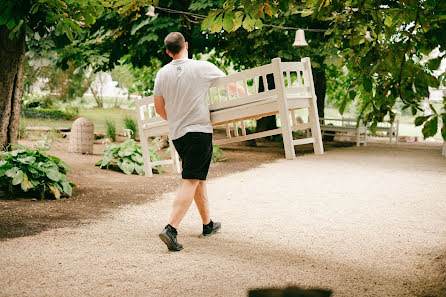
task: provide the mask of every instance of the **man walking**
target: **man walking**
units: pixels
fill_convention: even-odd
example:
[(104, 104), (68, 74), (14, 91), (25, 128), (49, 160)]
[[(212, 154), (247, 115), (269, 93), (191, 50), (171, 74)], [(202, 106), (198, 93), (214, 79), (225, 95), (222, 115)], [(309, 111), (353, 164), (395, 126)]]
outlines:
[(194, 199), (203, 222), (203, 230), (202, 235), (207, 236), (214, 234), (221, 228), (221, 223), (211, 221), (206, 184), (206, 180), (212, 156), (212, 128), (209, 109), (206, 100), (206, 94), (215, 79), (226, 75), (210, 62), (188, 59), (188, 44), (180, 32), (172, 32), (166, 36), (164, 41), (166, 52), (174, 60), (159, 70), (156, 76), (154, 91), (154, 99), (156, 112), (164, 119), (168, 120), (170, 136), (176, 149), (182, 160), (182, 181), (180, 189), (173, 204), (173, 208), (169, 223), (159, 235), (160, 239), (164, 242), (170, 251), (180, 251), (183, 247), (177, 240), (177, 229)]

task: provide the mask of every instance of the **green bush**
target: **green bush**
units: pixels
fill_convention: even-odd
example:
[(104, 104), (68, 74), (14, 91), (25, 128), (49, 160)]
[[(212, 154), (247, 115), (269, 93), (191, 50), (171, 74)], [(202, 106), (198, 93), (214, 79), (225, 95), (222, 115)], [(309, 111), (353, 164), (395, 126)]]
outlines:
[[(135, 172), (140, 175), (142, 175), (145, 173), (143, 159), (142, 155), (141, 146), (132, 139), (130, 139), (120, 144), (112, 144), (108, 145), (104, 151), (103, 159), (98, 161), (95, 165), (104, 168), (108, 169), (110, 165), (116, 165), (126, 174), (131, 174)], [(149, 146), (149, 151), (150, 157), (152, 161), (157, 161), (162, 159), (156, 154), (156, 150), (153, 146)], [(161, 166), (156, 166), (158, 173), (162, 172)]]
[(131, 138), (134, 139), (135, 139), (136, 136), (138, 131), (137, 122), (133, 117), (129, 116), (125, 116), (124, 119), (123, 118), (125, 128), (130, 130), (132, 131)]
[(51, 193), (57, 200), (63, 195), (72, 196), (72, 190), (75, 185), (69, 182), (66, 176), (67, 171), (73, 171), (69, 166), (58, 158), (47, 154), (41, 149), (29, 149), (20, 145), (14, 145), (12, 151), (0, 151), (0, 187), (7, 189), (10, 197), (13, 197), (15, 192), (21, 190), (25, 192), (31, 191), (31, 192), (39, 193), (42, 200), (46, 195)]
[(24, 108), (22, 106), (21, 111), (21, 116), (28, 118), (52, 119), (55, 120), (69, 120), (73, 119), (73, 115), (59, 110), (52, 109)]
[(75, 106), (66, 106), (65, 109), (65, 114), (71, 118), (69, 119), (73, 119), (78, 117), (79, 115), (79, 108)]
[(218, 145), (213, 145), (213, 152), (211, 160), (212, 163), (221, 162), (223, 162), (227, 160), (227, 158), (221, 158), (219, 157), (223, 157), (223, 152)]
[(106, 119), (106, 135), (111, 141), (115, 142), (116, 140), (116, 126), (114, 121)]
[(28, 94), (22, 96), (21, 104), (22, 108), (35, 108), (52, 109), (53, 105), (53, 100), (51, 96), (52, 95), (44, 95)]

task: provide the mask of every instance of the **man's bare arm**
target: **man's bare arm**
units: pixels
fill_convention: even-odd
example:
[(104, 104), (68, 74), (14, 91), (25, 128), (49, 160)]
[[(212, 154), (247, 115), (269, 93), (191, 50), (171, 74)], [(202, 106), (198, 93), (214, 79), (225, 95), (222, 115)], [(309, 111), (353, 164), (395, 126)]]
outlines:
[(167, 120), (167, 116), (165, 108), (165, 101), (163, 97), (161, 96), (154, 96), (154, 101), (155, 109), (156, 113), (160, 115), (164, 120)]
[[(243, 87), (239, 85), (235, 86), (237, 85), (234, 83), (229, 83), (228, 86), (229, 92), (235, 95), (237, 95), (237, 90), (238, 90), (239, 97), (240, 96), (246, 96), (245, 91)], [(237, 86), (237, 89), (236, 88)]]

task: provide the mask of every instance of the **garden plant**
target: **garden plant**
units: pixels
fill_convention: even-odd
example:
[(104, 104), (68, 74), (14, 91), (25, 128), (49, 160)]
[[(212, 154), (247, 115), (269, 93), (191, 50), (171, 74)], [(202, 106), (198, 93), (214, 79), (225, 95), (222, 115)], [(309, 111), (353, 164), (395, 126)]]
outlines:
[(72, 170), (67, 164), (57, 157), (45, 153), (45, 148), (40, 148), (30, 149), (24, 146), (18, 145), (13, 145), (11, 151), (0, 151), (0, 187), (6, 189), (10, 197), (14, 197), (16, 193), (21, 191), (26, 192), (39, 193), (41, 200), (50, 195), (57, 199), (63, 196), (72, 196), (72, 189), (76, 186), (72, 183), (70, 183), (67, 177), (67, 172)]

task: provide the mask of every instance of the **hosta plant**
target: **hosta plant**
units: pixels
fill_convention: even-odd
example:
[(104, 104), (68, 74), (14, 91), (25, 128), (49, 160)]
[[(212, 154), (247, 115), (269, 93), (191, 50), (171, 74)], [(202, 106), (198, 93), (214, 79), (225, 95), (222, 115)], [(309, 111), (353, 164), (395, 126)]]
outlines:
[(45, 149), (40, 148), (32, 149), (19, 145), (12, 145), (12, 151), (0, 151), (0, 187), (7, 190), (10, 197), (14, 196), (15, 192), (22, 191), (27, 192), (38, 193), (42, 199), (49, 195), (54, 196), (57, 200), (62, 196), (72, 196), (72, 190), (75, 185), (69, 182), (66, 175), (68, 171), (73, 171), (67, 164), (56, 157), (45, 153)]
[[(116, 165), (126, 174), (131, 174), (135, 172), (140, 175), (145, 174), (141, 146), (132, 139), (126, 141), (119, 144), (112, 144), (108, 145), (104, 151), (103, 158), (96, 163), (95, 165), (108, 169), (112, 165)], [(156, 150), (153, 146), (149, 146), (149, 152), (151, 160), (154, 161), (161, 160), (161, 158), (156, 154)], [(161, 173), (161, 166), (156, 166), (158, 173)]]
[(212, 163), (221, 162), (223, 162), (227, 160), (227, 158), (222, 158), (223, 156), (223, 152), (218, 145), (213, 145), (213, 154), (211, 160)]

